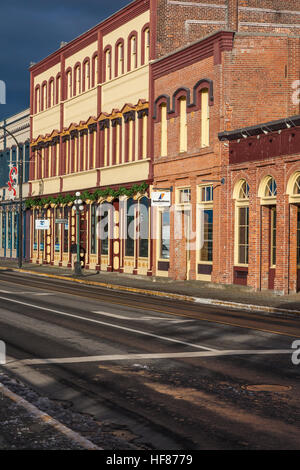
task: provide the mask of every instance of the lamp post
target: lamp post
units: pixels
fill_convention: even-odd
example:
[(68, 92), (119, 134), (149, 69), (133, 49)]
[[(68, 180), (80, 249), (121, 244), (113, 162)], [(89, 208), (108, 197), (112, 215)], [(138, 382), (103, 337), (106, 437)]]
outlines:
[(23, 267), (22, 266), (23, 256), (23, 244), (22, 246), (23, 240), (23, 157), (20, 145), (13, 133), (8, 130), (5, 126), (0, 126), (3, 131), (5, 136), (5, 133), (9, 134), (11, 138), (15, 141), (18, 151), (18, 160), (17, 164), (18, 164), (19, 188), (19, 205), (20, 203), (19, 210), (19, 234), (18, 239), (19, 243), (18, 264), (19, 268)]
[(76, 199), (74, 202), (73, 210), (76, 211), (77, 223), (77, 261), (75, 264), (75, 274), (79, 275), (83, 274), (82, 273), (80, 258), (80, 212), (84, 210), (83, 202), (80, 198), (81, 196), (80, 192), (76, 192)]

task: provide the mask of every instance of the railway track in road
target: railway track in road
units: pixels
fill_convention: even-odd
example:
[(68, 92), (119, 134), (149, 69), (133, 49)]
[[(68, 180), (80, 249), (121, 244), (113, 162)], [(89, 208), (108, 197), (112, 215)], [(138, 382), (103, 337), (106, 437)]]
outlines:
[(96, 287), (84, 285), (72, 285), (72, 281), (63, 281), (45, 278), (38, 278), (33, 275), (24, 275), (13, 272), (9, 274), (5, 272), (0, 272), (0, 283), (13, 282), (17, 285), (38, 288), (52, 292), (59, 292), (101, 301), (116, 305), (131, 307), (142, 310), (146, 309), (154, 312), (211, 322), (225, 325), (229, 325), (238, 327), (288, 336), (295, 338), (300, 338), (300, 323), (298, 318), (289, 314), (275, 315), (264, 312), (260, 313), (234, 310), (230, 308), (196, 304), (182, 301), (157, 298), (140, 294), (127, 293), (116, 291), (111, 292), (108, 288)]
[[(104, 434), (122, 437), (130, 448), (191, 450), (196, 449), (294, 448), (299, 439), (299, 431), (296, 426), (300, 400), (297, 370), (291, 363), (289, 350), (292, 336), (300, 335), (297, 319), (226, 310), (220, 307), (212, 307), (139, 295), (80, 285), (68, 282), (0, 272), (0, 337), (7, 343), (10, 361), (3, 370), (13, 378), (17, 378), (54, 403), (60, 401), (84, 419), (87, 414), (102, 426)], [(282, 385), (282, 394), (252, 391), (263, 384)], [(250, 350), (246, 354), (226, 355), (229, 350), (239, 350), (241, 346)], [(189, 320), (182, 323), (168, 321), (174, 317)], [(87, 431), (86, 437), (93, 442), (93, 436)], [(260, 353), (255, 352), (254, 348), (265, 349)], [(94, 443), (103, 447), (101, 442)]]

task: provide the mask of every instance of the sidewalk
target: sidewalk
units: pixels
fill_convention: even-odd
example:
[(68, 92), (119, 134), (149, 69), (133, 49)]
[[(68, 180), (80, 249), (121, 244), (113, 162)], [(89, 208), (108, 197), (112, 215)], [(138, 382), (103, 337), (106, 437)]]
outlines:
[(0, 437), (0, 450), (7, 450), (95, 450), (99, 448), (88, 440), (77, 433), (68, 428), (58, 421), (49, 416), (47, 413), (43, 412), (23, 398), (13, 392), (0, 382), (0, 420), (1, 424)]
[(72, 404), (72, 400), (64, 400), (52, 399), (34, 390), (30, 385), (23, 382), (18, 378), (6, 373), (5, 366), (0, 366), (0, 450), (91, 450), (108, 451), (112, 450), (125, 451), (148, 450), (146, 445), (135, 443), (133, 439), (126, 439), (126, 433), (122, 434), (124, 427), (109, 420), (100, 421), (91, 414), (78, 411)]
[[(57, 267), (46, 265), (40, 265), (24, 263), (21, 271), (27, 271), (33, 274), (57, 277), (82, 283), (104, 287), (112, 288), (150, 295), (158, 295), (161, 297), (172, 297), (177, 299), (202, 303), (213, 305), (222, 305), (234, 308), (242, 308), (255, 311), (260, 310), (273, 313), (290, 313), (289, 311), (300, 314), (300, 293), (285, 296), (277, 295), (272, 291), (268, 291), (256, 292), (248, 287), (233, 285), (216, 284), (200, 281), (175, 281), (167, 278), (157, 277), (150, 277), (135, 275), (105, 272), (83, 271), (82, 276), (78, 277), (74, 275), (71, 269)], [(0, 269), (9, 269), (18, 270), (18, 265), (16, 260), (0, 260)]]

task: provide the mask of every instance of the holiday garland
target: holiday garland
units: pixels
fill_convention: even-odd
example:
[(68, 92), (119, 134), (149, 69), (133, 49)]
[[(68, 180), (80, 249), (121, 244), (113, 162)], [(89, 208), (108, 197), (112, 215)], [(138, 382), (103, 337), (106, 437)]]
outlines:
[[(105, 198), (110, 197), (115, 198), (123, 196), (131, 197), (138, 193), (144, 193), (148, 187), (147, 183), (143, 182), (141, 185), (135, 184), (130, 188), (120, 187), (117, 189), (108, 188), (104, 189), (98, 189), (91, 193), (86, 190), (82, 192), (80, 197), (84, 201), (88, 200), (92, 201), (96, 201), (100, 198)], [(76, 198), (75, 193), (74, 195), (69, 194), (65, 195), (58, 195), (57, 197), (51, 196), (44, 198), (30, 198), (25, 201), (26, 210), (34, 207), (42, 207), (46, 205), (52, 204), (59, 205), (65, 205), (74, 202)]]

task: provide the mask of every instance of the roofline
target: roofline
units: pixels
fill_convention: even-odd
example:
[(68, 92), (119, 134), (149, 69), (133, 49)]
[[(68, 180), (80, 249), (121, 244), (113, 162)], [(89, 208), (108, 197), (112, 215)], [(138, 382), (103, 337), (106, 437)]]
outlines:
[(42, 59), (38, 62), (28, 67), (30, 72), (34, 71), (40, 67), (41, 65), (57, 55), (62, 53), (66, 51), (75, 44), (78, 40), (82, 40), (92, 34), (96, 33), (99, 27), (104, 27), (111, 21), (121, 13), (131, 9), (134, 4), (140, 4), (146, 3), (150, 0), (134, 0), (119, 10), (118, 10), (108, 17), (103, 19), (102, 21), (73, 39), (63, 46), (59, 48)]
[[(28, 107), (21, 111), (5, 117), (0, 119), (0, 123), (2, 123), (6, 126), (9, 126), (25, 118), (30, 117), (30, 108)], [(10, 121), (9, 120), (16, 117), (25, 112), (28, 112), (28, 114), (25, 114), (17, 119), (12, 120), (14, 121)], [(8, 120), (9, 122), (7, 122)]]
[(300, 115), (296, 115), (274, 121), (270, 121), (268, 122), (242, 128), (230, 131), (226, 131), (218, 133), (218, 137), (220, 141), (232, 141), (247, 137), (250, 137), (277, 131), (300, 126)]
[(180, 47), (152, 61), (151, 64), (155, 64), (162, 61), (167, 59), (172, 56), (178, 53), (194, 46), (197, 44), (199, 44), (204, 41), (219, 35), (222, 34), (226, 34), (230, 35), (234, 37), (237, 33), (233, 30), (225, 29), (224, 28), (212, 32), (212, 33), (208, 34), (197, 40)]

